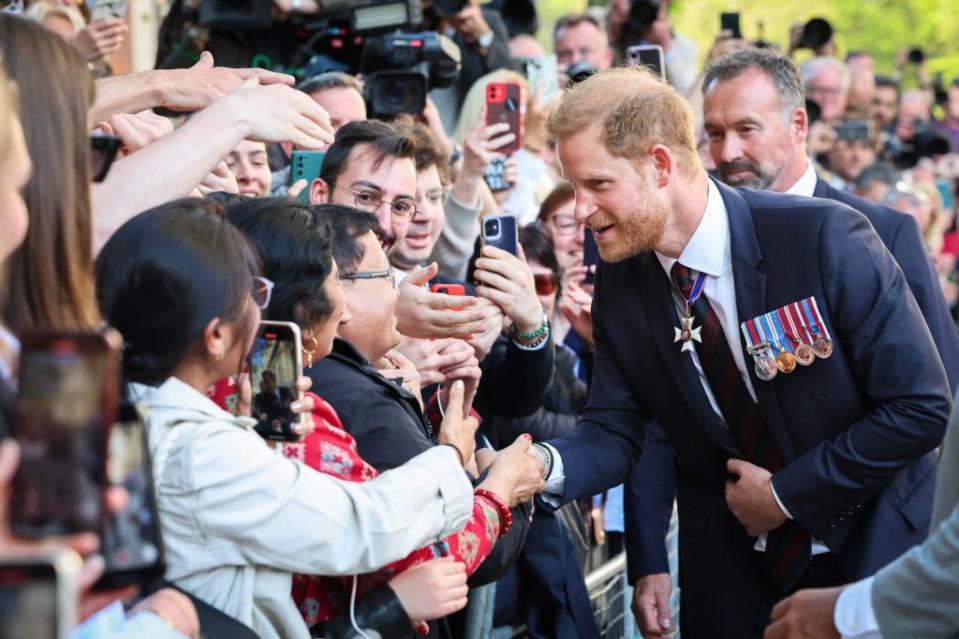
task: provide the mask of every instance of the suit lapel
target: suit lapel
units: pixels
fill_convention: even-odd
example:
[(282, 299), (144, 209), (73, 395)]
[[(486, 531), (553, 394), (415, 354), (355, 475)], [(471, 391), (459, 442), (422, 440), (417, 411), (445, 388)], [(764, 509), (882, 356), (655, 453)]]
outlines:
[(674, 330), (678, 324), (669, 281), (653, 252), (647, 252), (640, 259), (640, 277), (641, 296), (653, 339), (670, 373), (679, 387), (686, 402), (706, 432), (729, 454), (736, 457), (740, 455), (731, 434), (712, 408), (704, 391), (697, 371), (690, 356), (680, 351), (680, 344), (673, 342)]
[[(766, 306), (766, 275), (759, 267), (762, 257), (753, 222), (752, 214), (746, 201), (737, 191), (717, 182), (727, 210), (729, 222), (737, 312), (739, 319), (736, 328), (742, 352), (748, 355), (745, 342), (739, 329), (739, 323), (770, 311)], [(756, 393), (763, 422), (770, 431), (786, 461), (792, 460), (796, 456), (780, 411), (775, 389), (775, 381), (769, 382), (760, 380), (755, 374), (751, 361), (747, 355), (746, 364), (752, 385)]]

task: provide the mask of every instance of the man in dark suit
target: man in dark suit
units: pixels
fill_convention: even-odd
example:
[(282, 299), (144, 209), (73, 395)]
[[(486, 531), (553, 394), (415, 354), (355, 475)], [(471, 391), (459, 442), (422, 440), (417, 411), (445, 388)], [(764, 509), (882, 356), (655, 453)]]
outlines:
[[(582, 423), (572, 435), (534, 448), (547, 465), (547, 505), (597, 493), (625, 479), (641, 450), (645, 427), (655, 419), (675, 450), (682, 558), (683, 637), (760, 637), (774, 603), (799, 587), (835, 585), (877, 569), (923, 538), (931, 507), (936, 446), (941, 441), (951, 403), (947, 378), (926, 324), (899, 267), (864, 216), (836, 202), (725, 187), (708, 178), (697, 157), (691, 110), (676, 92), (642, 69), (617, 69), (600, 73), (569, 91), (548, 120), (565, 174), (577, 189), (575, 215), (593, 230), (603, 261), (598, 271), (593, 315), (596, 352), (592, 389)], [(741, 335), (740, 324), (810, 297), (822, 314), (812, 331), (823, 357), (785, 370), (770, 381), (767, 357)]]
[(260, 382), (260, 391), (254, 396), (254, 412), (260, 421), (271, 423), (274, 429), (278, 432), (282, 431), (280, 421), (292, 418), (292, 414), (289, 409), (289, 404), (296, 399), (291, 388), (278, 385), (275, 372), (271, 370), (263, 370)]
[[(914, 218), (838, 190), (818, 177), (805, 149), (808, 126), (802, 80), (792, 60), (767, 50), (749, 49), (725, 56), (709, 67), (704, 78), (704, 124), (708, 139), (708, 146), (721, 180), (730, 185), (840, 201), (863, 214), (897, 261), (927, 323), (945, 367), (953, 394), (959, 381), (959, 339), (942, 294), (935, 269), (927, 253)], [(640, 626), (648, 636), (656, 636), (671, 629), (657, 620), (669, 620), (669, 598), (672, 582), (669, 576), (665, 534), (675, 493), (674, 456), (670, 443), (656, 425), (647, 432), (642, 459), (630, 479), (625, 498), (627, 526), (632, 532), (628, 549), (629, 579), (635, 585), (634, 604)]]

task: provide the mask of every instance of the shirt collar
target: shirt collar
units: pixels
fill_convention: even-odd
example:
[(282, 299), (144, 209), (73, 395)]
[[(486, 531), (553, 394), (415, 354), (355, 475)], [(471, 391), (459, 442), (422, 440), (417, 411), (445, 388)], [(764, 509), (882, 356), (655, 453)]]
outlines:
[(812, 197), (818, 181), (818, 177), (812, 162), (807, 159), (806, 168), (804, 172), (796, 182), (786, 192), (786, 194), (808, 197)]
[(710, 179), (708, 183), (708, 195), (704, 214), (696, 230), (684, 248), (678, 260), (656, 252), (657, 257), (668, 276), (676, 260), (691, 269), (717, 278), (722, 275), (725, 256), (729, 239), (729, 227), (727, 211), (721, 195), (715, 183)]
[(239, 417), (222, 409), (207, 396), (175, 377), (171, 377), (158, 387), (135, 383), (129, 384), (129, 392), (133, 401), (148, 404), (150, 411), (173, 411), (182, 416), (181, 421), (193, 421), (197, 416), (220, 421), (233, 422), (245, 428), (252, 428), (257, 422), (249, 417)]

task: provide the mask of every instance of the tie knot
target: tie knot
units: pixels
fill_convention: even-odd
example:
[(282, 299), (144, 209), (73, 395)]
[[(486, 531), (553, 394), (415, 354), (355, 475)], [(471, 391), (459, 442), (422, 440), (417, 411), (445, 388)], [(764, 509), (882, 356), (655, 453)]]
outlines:
[(693, 270), (677, 261), (671, 268), (671, 276), (682, 295), (687, 299), (689, 298), (695, 283), (694, 272)]

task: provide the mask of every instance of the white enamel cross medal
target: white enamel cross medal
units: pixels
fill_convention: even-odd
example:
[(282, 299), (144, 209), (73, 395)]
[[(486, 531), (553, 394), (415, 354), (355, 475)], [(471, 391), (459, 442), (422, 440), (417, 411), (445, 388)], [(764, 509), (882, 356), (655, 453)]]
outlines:
[(682, 341), (681, 352), (694, 351), (694, 346), (693, 341), (702, 343), (701, 334), (702, 327), (693, 327), (695, 318), (690, 315), (688, 306), (685, 315), (681, 320), (681, 327), (674, 327), (675, 334), (674, 343)]

